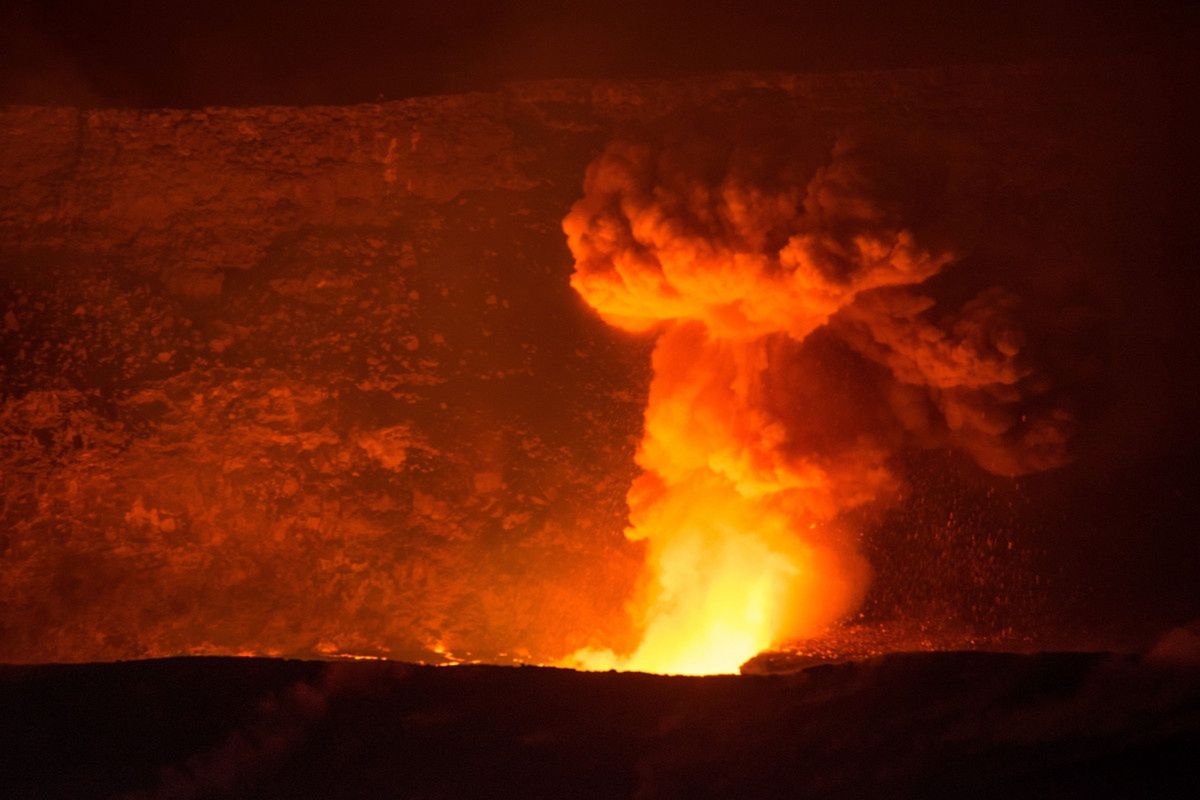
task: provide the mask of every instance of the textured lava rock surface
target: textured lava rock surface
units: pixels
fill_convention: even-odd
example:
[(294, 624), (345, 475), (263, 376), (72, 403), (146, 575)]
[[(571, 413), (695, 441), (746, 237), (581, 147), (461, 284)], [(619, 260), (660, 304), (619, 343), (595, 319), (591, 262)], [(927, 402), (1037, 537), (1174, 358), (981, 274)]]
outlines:
[[(995, 224), (1018, 226), (1005, 241), (1063, 239), (1063, 250), (1043, 250), (1047, 262), (1111, 251), (1107, 238), (1081, 245), (1072, 225), (1085, 217), (1121, 234), (1111, 207), (1078, 205), (1110, 193), (1103, 165), (1120, 164), (1131, 143), (1111, 133), (1115, 108), (1136, 116), (1137, 86), (1101, 80), (1088, 66), (922, 70), (816, 76), (740, 75), (676, 81), (531, 83), (498, 92), (358, 106), (141, 111), (11, 107), (0, 113), (0, 660), (18, 662), (98, 660), (182, 654), (379, 655), (410, 659), (550, 660), (596, 639), (619, 646), (641, 554), (621, 536), (648, 375), (648, 342), (616, 333), (589, 313), (567, 285), (571, 264), (559, 223), (577, 196), (586, 163), (613, 137), (695, 106), (735, 115), (743, 103), (771, 104), (831, 130), (867, 120), (938, 127), (984, 151), (1013, 211)], [(992, 565), (1013, 551), (1011, 535), (989, 521), (970, 558), (939, 556), (942, 546), (975, 536), (964, 529), (959, 516), (931, 502), (916, 523), (889, 525), (930, 552), (920, 556), (890, 545), (871, 553), (884, 587), (911, 603), (938, 581), (958, 580), (974, 594), (954, 607), (992, 609), (999, 594), (1030, 590), (998, 585)]]

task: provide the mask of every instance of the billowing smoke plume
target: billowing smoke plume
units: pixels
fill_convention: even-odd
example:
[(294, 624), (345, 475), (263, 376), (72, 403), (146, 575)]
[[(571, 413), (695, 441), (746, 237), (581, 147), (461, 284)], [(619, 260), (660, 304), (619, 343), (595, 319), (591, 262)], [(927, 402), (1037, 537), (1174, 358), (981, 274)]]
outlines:
[(612, 326), (657, 336), (644, 433), (636, 460), (644, 472), (629, 491), (630, 539), (645, 541), (647, 562), (641, 595), (630, 605), (644, 634), (638, 650), (625, 656), (594, 648), (575, 654), (576, 664), (673, 672), (729, 672), (753, 654), (784, 638), (813, 635), (857, 607), (870, 573), (841, 517), (849, 509), (897, 495), (899, 483), (889, 466), (890, 455), (903, 445), (958, 445), (988, 470), (1009, 476), (1062, 463), (1069, 419), (1051, 407), (1030, 415), (1028, 397), (1045, 388), (1023, 355), (1017, 298), (992, 287), (948, 310), (918, 289), (961, 257), (950, 220), (960, 180), (945, 167), (940, 147), (917, 135), (823, 137), (778, 126), (751, 130), (744, 125), (736, 134), (651, 137), (651, 141), (613, 143), (588, 167), (583, 194), (563, 223), (576, 264), (572, 285)]

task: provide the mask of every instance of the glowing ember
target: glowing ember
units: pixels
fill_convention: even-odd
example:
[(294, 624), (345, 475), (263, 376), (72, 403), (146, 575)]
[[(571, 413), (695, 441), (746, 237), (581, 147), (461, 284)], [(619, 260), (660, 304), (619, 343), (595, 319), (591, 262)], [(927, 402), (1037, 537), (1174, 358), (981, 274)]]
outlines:
[[(881, 149), (839, 142), (829, 163), (827, 144), (814, 151), (811, 140), (749, 140), (730, 147), (692, 137), (657, 148), (619, 143), (609, 147), (588, 170), (584, 194), (563, 223), (577, 267), (571, 284), (609, 323), (631, 331), (658, 333), (638, 464), (645, 471), (629, 491), (630, 539), (647, 543), (643, 590), (631, 609), (643, 632), (640, 646), (625, 656), (600, 647), (578, 650), (567, 663), (588, 668), (703, 674), (735, 671), (743, 662), (781, 639), (816, 635), (860, 603), (869, 572), (838, 516), (897, 486), (886, 465), (888, 447), (877, 426), (846, 424), (857, 413), (833, 397), (791, 397), (778, 386), (795, 366), (797, 352), (817, 329), (839, 329), (857, 363), (867, 359), (887, 368), (902, 385), (924, 385), (952, 427), (963, 428), (978, 461), (1010, 424), (977, 436), (970, 423), (949, 419), (956, 388), (1015, 384), (1025, 373), (1014, 361), (1020, 341), (1005, 325), (963, 324), (947, 332), (918, 316), (929, 305), (897, 288), (923, 282), (952, 260), (951, 249), (927, 245), (911, 226), (903, 194), (920, 186), (918, 161)], [(986, 297), (975, 304), (1003, 307)], [(916, 303), (917, 313), (895, 312)]]

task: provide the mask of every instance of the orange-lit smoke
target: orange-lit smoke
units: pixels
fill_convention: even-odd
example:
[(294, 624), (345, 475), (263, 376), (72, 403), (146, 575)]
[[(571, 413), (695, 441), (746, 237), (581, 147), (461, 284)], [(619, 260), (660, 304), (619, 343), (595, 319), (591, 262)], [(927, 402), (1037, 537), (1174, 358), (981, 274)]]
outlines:
[(983, 293), (947, 325), (925, 319), (931, 302), (904, 289), (926, 281), (955, 259), (953, 248), (927, 222), (945, 190), (904, 146), (844, 138), (831, 147), (820, 139), (760, 134), (742, 140), (690, 137), (652, 144), (620, 142), (610, 145), (587, 169), (584, 194), (563, 222), (575, 263), (572, 285), (612, 326), (657, 335), (643, 437), (636, 458), (643, 472), (630, 489), (628, 538), (646, 543), (644, 585), (631, 610), (643, 633), (639, 646), (628, 655), (593, 646), (567, 659), (576, 666), (681, 673), (733, 672), (747, 659), (782, 639), (818, 634), (861, 602), (870, 573), (839, 516), (898, 488), (886, 461), (894, 444), (873, 425), (846, 424), (857, 412), (810, 393), (781, 401), (778, 376), (791, 370), (796, 350), (820, 328), (841, 338), (846, 353), (901, 387), (919, 387), (923, 406), (893, 391), (895, 428), (929, 426), (929, 415), (939, 416), (941, 429), (986, 467), (1011, 474), (1060, 460), (1063, 438), (1053, 421), (1023, 433), (1040, 455), (1024, 458), (995, 455), (1023, 451), (1014, 438), (1015, 420), (991, 413), (1011, 400), (1028, 371), (1018, 360), (1021, 342), (1008, 320), (1003, 292)]

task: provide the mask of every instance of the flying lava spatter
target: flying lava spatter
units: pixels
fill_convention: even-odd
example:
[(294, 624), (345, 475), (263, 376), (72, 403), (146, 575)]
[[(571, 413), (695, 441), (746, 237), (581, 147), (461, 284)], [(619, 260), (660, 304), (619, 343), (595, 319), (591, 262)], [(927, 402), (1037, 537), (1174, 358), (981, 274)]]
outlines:
[[(869, 569), (838, 516), (895, 489), (897, 482), (887, 464), (891, 440), (871, 428), (843, 424), (854, 413), (831, 400), (780, 397), (778, 375), (789, 372), (790, 355), (817, 331), (836, 332), (849, 353), (898, 385), (921, 388), (925, 414), (938, 416), (949, 437), (990, 468), (989, 453), (1021, 451), (1014, 423), (994, 420), (1028, 370), (1019, 359), (1022, 341), (1000, 312), (991, 318), (979, 311), (1003, 305), (1001, 291), (983, 295), (955, 322), (937, 325), (921, 316), (931, 303), (905, 289), (927, 281), (954, 260), (956, 253), (941, 238), (918, 235), (907, 194), (924, 178), (908, 179), (919, 166), (847, 138), (815, 152), (809, 143), (783, 148), (699, 138), (655, 144), (614, 142), (588, 167), (583, 194), (563, 223), (575, 264), (572, 286), (607, 322), (624, 330), (654, 335), (653, 374), (636, 461), (643, 471), (628, 493), (628, 539), (645, 542), (645, 572), (631, 611), (642, 637), (634, 652), (620, 655), (600, 645), (577, 651), (565, 663), (584, 668), (698, 674), (733, 672), (746, 660), (783, 639), (815, 635), (858, 606), (869, 582)], [(1056, 463), (1063, 438), (1046, 423), (1036, 435), (1044, 458), (1030, 468)]]

